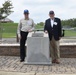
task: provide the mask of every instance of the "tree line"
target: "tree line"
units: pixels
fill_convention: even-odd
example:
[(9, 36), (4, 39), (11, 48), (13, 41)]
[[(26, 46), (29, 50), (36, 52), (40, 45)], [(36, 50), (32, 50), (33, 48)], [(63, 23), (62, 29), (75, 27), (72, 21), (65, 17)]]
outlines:
[(76, 18), (72, 18), (74, 19), (62, 20), (62, 25), (65, 26), (76, 27)]
[[(65, 27), (76, 27), (76, 18), (73, 18), (73, 19), (61, 20), (62, 26)], [(39, 22), (41, 23), (37, 23), (37, 25), (44, 26), (44, 22)]]

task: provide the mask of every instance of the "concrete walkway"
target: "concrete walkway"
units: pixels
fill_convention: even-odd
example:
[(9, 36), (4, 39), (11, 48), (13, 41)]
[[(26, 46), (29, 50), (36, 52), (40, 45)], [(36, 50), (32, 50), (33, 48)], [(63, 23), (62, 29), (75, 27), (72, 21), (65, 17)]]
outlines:
[(41, 73), (36, 73), (38, 74), (32, 73), (25, 73), (13, 72), (8, 72), (0, 71), (0, 75), (76, 75), (76, 74), (49, 74), (45, 73), (47, 74)]
[(63, 75), (67, 74), (71, 75), (69, 74), (75, 74), (76, 75), (76, 58), (61, 58), (60, 61), (61, 59), (61, 64), (52, 64), (51, 66), (47, 65), (24, 65), (24, 63), (20, 63), (19, 59), (20, 61), (19, 57), (15, 57), (5, 56), (0, 56), (0, 75), (6, 75), (4, 74), (9, 75), (16, 75), (14, 74), (18, 75), (16, 74), (20, 75), (18, 74), (23, 75), (52, 75), (53, 73), (53, 75), (57, 74), (55, 75), (59, 74), (57, 75), (61, 74), (59, 75), (63, 74)]
[(38, 74), (34, 73), (26, 73), (14, 72), (8, 72), (0, 71), (0, 75), (76, 75), (76, 74), (53, 74), (41, 73), (36, 73)]
[(14, 72), (8, 72), (0, 71), (0, 75), (35, 75), (35, 73), (28, 73), (24, 74), (26, 73)]

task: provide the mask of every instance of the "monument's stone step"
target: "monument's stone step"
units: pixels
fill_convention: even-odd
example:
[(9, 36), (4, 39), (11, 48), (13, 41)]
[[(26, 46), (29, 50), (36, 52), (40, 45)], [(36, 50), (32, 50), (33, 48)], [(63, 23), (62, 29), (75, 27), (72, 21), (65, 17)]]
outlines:
[[(19, 44), (0, 44), (0, 56), (19, 56), (20, 55), (19, 52)], [(76, 58), (76, 44), (71, 44), (73, 43), (68, 44), (67, 42), (67, 44), (65, 43), (60, 45), (60, 49), (61, 57), (68, 58)], [(28, 45), (24, 46), (27, 47), (27, 46)]]

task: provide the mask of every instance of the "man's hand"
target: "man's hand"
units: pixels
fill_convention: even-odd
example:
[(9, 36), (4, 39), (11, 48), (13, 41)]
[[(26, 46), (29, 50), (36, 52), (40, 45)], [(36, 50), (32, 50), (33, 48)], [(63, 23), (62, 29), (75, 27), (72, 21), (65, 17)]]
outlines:
[(21, 35), (19, 35), (18, 38), (21, 39)]
[(62, 37), (59, 37), (59, 39), (60, 41)]
[(48, 32), (49, 31), (45, 31), (46, 35)]
[(32, 32), (32, 30), (28, 30), (28, 32)]

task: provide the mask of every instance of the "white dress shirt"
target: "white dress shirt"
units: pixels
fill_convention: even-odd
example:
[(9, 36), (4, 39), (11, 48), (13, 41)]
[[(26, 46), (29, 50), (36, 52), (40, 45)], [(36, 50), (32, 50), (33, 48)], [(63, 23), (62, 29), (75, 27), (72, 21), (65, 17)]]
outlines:
[(51, 19), (51, 27), (53, 28), (54, 23), (54, 19)]

